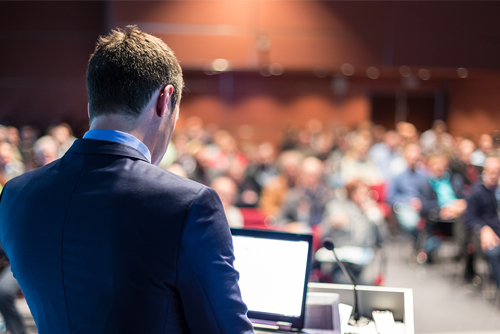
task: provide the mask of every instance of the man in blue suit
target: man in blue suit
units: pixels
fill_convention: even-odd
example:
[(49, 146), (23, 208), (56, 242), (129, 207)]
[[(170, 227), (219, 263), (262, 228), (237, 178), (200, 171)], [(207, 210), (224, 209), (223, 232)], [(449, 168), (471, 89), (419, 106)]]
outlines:
[(20, 284), (41, 334), (178, 333), (253, 333), (238, 286), (238, 274), (233, 265), (234, 257), (230, 232), (219, 198), (212, 189), (172, 174), (156, 167), (165, 152), (177, 119), (183, 81), (181, 69), (172, 51), (159, 39), (130, 26), (100, 38), (88, 64), (87, 81), (89, 100), (90, 131), (73, 145), (61, 159), (10, 181), (5, 187), (0, 201), (0, 240), (11, 262), (12, 270)]

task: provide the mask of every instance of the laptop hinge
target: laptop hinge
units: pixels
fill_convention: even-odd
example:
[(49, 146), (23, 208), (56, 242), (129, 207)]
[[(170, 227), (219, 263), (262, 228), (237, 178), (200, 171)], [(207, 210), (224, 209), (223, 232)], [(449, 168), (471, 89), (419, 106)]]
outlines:
[(288, 322), (276, 321), (268, 321), (260, 319), (250, 319), (254, 327), (254, 328), (272, 330), (287, 331), (291, 331), (292, 329), (292, 323)]

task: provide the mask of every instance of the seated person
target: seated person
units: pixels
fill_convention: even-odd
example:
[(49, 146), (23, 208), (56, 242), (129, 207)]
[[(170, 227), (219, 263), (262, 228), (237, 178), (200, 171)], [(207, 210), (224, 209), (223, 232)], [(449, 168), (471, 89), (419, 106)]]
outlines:
[(493, 148), (493, 137), (489, 134), (484, 133), (480, 135), (478, 142), (478, 146), (476, 150), (471, 154), (470, 159), (471, 164), (477, 167), (481, 171), (484, 166), (487, 156), (491, 152)]
[(227, 175), (235, 182), (237, 189), (235, 201), (235, 206), (243, 208), (253, 208), (257, 207), (260, 195), (261, 189), (259, 184), (251, 176), (247, 175), (247, 162), (243, 159), (238, 159), (233, 161), (231, 165), (227, 171)]
[(35, 161), (38, 167), (44, 166), (58, 159), (59, 149), (59, 144), (57, 140), (53, 137), (49, 135), (47, 135), (40, 138), (34, 143), (33, 148), (35, 156)]
[(278, 222), (283, 225), (292, 222), (300, 222), (312, 227), (320, 223), (323, 218), (326, 203), (333, 198), (332, 189), (329, 188), (323, 180), (324, 165), (320, 160), (314, 157), (308, 157), (302, 161), (296, 186), (291, 188), (284, 202)]
[(422, 203), (421, 215), (426, 221), (426, 228), (427, 236), (424, 245), (428, 257), (432, 256), (434, 252), (440, 244), (440, 239), (435, 237), (436, 227), (435, 222), (454, 222), (453, 229), (453, 233), (455, 240), (460, 247), (464, 247), (464, 231), (463, 224), (460, 218), (465, 211), (467, 205), (462, 193), (463, 185), (463, 179), (457, 174), (450, 174), (447, 169), (449, 162), (448, 156), (442, 153), (428, 155), (427, 163), (429, 170), (427, 179), (420, 184), (419, 191), (419, 197)]
[(465, 215), (465, 223), (468, 230), (480, 234), (481, 246), (483, 252), (492, 269), (492, 275), (496, 284), (497, 288), (500, 288), (500, 220), (497, 212), (498, 204), (495, 194), (498, 187), (498, 181), (500, 177), (500, 156), (491, 156), (486, 159), (482, 177), (482, 182), (475, 184), (470, 195), (467, 199), (467, 209)]
[(411, 143), (407, 145), (404, 152), (404, 156), (407, 164), (407, 169), (395, 177), (390, 183), (388, 199), (394, 210), (396, 218), (403, 230), (413, 236), (416, 241), (417, 235), (417, 225), (420, 219), (420, 212), (422, 208), (422, 203), (419, 197), (419, 185), (427, 181), (426, 176), (418, 171), (417, 165), (421, 157), (421, 150), (418, 144)]
[(278, 168), (279, 174), (272, 179), (263, 187), (259, 204), (259, 207), (266, 215), (279, 216), (280, 211), (289, 189), (295, 186), (299, 172), (299, 167), (303, 157), (299, 151), (293, 150), (281, 152), (278, 158)]
[(2, 173), (7, 181), (11, 179), (24, 173), (25, 171), (25, 167), (23, 163), (15, 158), (14, 149), (10, 143), (6, 142), (0, 142), (0, 168)]
[(397, 131), (392, 130), (386, 132), (384, 135), (384, 141), (376, 144), (372, 146), (368, 153), (368, 155), (371, 160), (377, 167), (383, 176), (386, 182), (391, 180), (395, 176), (402, 172), (405, 166), (403, 158), (401, 156), (400, 143), (401, 145), (401, 138)]
[(362, 131), (353, 138), (351, 147), (340, 161), (340, 174), (342, 177), (343, 184), (347, 184), (353, 180), (360, 179), (368, 185), (371, 186), (380, 184), (384, 182), (383, 176), (375, 164), (373, 163), (368, 155), (371, 143), (371, 134), (366, 131)]
[[(381, 244), (381, 239), (378, 227), (383, 224), (384, 220), (383, 216), (378, 207), (376, 202), (369, 197), (369, 188), (362, 180), (354, 180), (346, 185), (347, 197), (345, 200), (334, 200), (328, 203), (325, 217), (320, 226), (323, 238), (329, 238), (333, 240), (334, 244), (337, 249), (344, 246), (351, 246), (363, 248), (373, 248)], [(356, 263), (351, 263), (347, 262), (345, 265), (351, 273), (356, 281), (359, 281), (362, 271), (363, 266)], [(338, 265), (333, 268), (333, 278), (335, 282), (344, 283), (348, 283), (347, 279), (342, 272)]]
[(259, 190), (266, 186), (278, 173), (276, 169), (276, 155), (274, 146), (269, 142), (263, 142), (258, 145), (256, 149), (255, 156), (255, 160), (250, 163), (247, 169), (247, 173), (249, 178), (253, 179), (254, 183), (258, 185)]
[(464, 195), (468, 195), (471, 190), (471, 186), (477, 182), (479, 178), (479, 173), (478, 168), (470, 163), (471, 155), (475, 148), (474, 142), (470, 139), (464, 138), (459, 142), (458, 147), (457, 157), (453, 159), (450, 164), (450, 169), (454, 174), (458, 174), (462, 177), (463, 181), (463, 191)]
[(230, 227), (238, 228), (242, 228), (244, 224), (243, 216), (239, 208), (234, 205), (237, 195), (237, 186), (235, 181), (228, 177), (222, 176), (214, 179), (211, 184), (211, 187), (216, 191), (220, 198), (223, 206), (226, 217)]
[(435, 151), (446, 152), (452, 152), (454, 143), (454, 138), (447, 132), (447, 127), (446, 123), (442, 120), (437, 119), (433, 123), (432, 128), (422, 133), (419, 140), (420, 145), (423, 153), (427, 155)]

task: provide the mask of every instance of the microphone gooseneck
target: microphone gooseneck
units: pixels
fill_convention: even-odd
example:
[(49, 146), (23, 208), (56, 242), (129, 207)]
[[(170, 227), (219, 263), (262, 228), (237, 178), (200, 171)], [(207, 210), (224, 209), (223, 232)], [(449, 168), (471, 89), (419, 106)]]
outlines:
[(332, 251), (337, 262), (341, 268), (344, 274), (350, 281), (353, 286), (354, 296), (354, 306), (353, 319), (357, 322), (360, 318), (360, 316), (358, 306), (358, 301), (357, 288), (356, 290), (357, 285), (355, 280), (353, 277), (344, 265), (339, 259), (336, 254), (334, 244), (332, 240), (328, 238), (326, 238), (323, 243), (323, 246), (328, 250)]

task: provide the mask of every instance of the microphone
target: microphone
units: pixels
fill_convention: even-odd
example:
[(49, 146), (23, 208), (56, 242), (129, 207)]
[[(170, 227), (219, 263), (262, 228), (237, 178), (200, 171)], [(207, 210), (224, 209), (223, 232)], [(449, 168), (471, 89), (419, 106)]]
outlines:
[(323, 246), (328, 250), (332, 251), (337, 262), (345, 275), (350, 281), (353, 286), (354, 296), (354, 307), (353, 318), (355, 322), (359, 322), (360, 316), (358, 306), (358, 299), (357, 288), (356, 290), (357, 285), (355, 280), (347, 269), (337, 256), (334, 249), (334, 245), (333, 241), (329, 238), (326, 238), (323, 243)]

